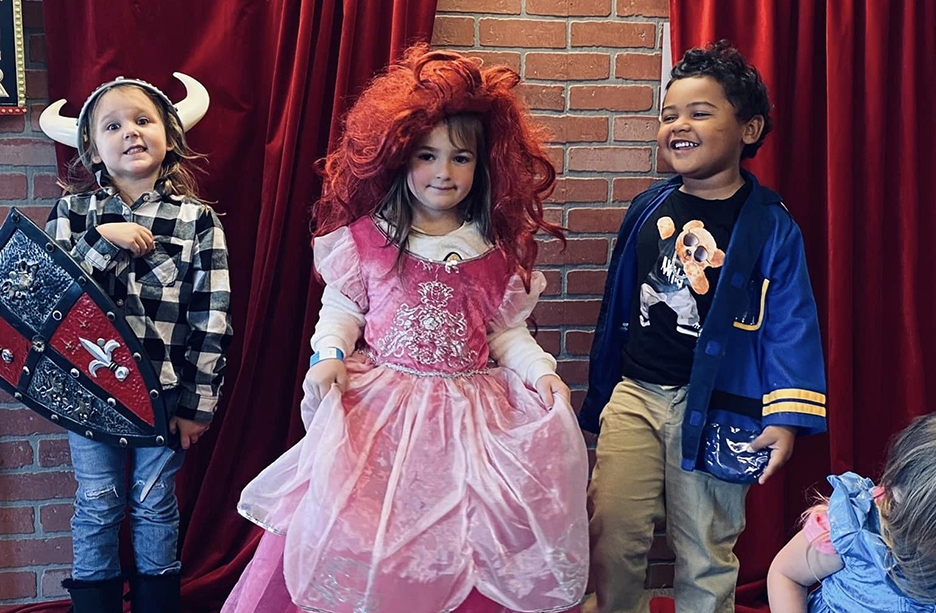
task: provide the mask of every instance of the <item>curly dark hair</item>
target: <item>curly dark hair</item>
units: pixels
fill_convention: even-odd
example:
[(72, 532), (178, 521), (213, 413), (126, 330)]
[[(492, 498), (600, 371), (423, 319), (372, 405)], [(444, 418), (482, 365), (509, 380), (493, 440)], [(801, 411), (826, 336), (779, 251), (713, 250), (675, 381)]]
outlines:
[(728, 101), (735, 107), (738, 118), (742, 121), (747, 121), (759, 114), (764, 120), (764, 127), (757, 142), (744, 145), (740, 159), (753, 158), (772, 128), (769, 112), (771, 106), (766, 86), (756, 68), (747, 62), (738, 50), (726, 38), (717, 42), (687, 50), (680, 61), (671, 69), (671, 79), (675, 80), (693, 77), (711, 77), (721, 85)]

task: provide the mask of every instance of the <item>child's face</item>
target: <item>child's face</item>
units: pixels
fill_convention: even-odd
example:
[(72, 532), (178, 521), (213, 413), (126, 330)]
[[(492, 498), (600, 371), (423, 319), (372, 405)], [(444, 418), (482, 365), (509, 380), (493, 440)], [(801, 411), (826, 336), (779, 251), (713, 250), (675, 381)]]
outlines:
[(98, 102), (92, 116), (90, 129), (94, 146), (93, 162), (104, 164), (110, 176), (118, 187), (124, 184), (150, 183), (149, 190), (158, 177), (164, 158), (172, 146), (167, 144), (166, 129), (159, 112), (152, 100), (141, 90), (135, 87), (117, 87), (104, 93)]
[(407, 185), (415, 199), (413, 206), (413, 223), (420, 226), (420, 221), (460, 221), (461, 215), (457, 208), (469, 193), (472, 187), (476, 165), (476, 154), (473, 148), (467, 149), (453, 144), (449, 138), (448, 127), (444, 122), (440, 122), (418, 144), (410, 158), (407, 169)]
[(763, 122), (758, 116), (748, 121), (741, 121), (737, 116), (736, 109), (725, 96), (723, 87), (712, 77), (690, 77), (673, 81), (665, 95), (657, 141), (664, 158), (676, 172), (685, 178), (701, 180), (738, 175), (743, 146), (758, 141)]

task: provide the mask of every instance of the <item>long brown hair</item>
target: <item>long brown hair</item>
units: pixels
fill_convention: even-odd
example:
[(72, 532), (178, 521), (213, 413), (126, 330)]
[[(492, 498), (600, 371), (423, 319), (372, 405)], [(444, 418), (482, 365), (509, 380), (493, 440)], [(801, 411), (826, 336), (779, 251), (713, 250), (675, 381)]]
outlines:
[(75, 194), (93, 192), (111, 181), (103, 163), (95, 163), (92, 158), (97, 152), (92, 127), (94, 114), (97, 105), (107, 92), (120, 87), (132, 87), (142, 92), (150, 99), (157, 110), (165, 127), (167, 143), (172, 149), (167, 151), (162, 163), (158, 180), (164, 180), (164, 189), (170, 194), (186, 197), (201, 202), (198, 193), (195, 171), (202, 172), (198, 162), (207, 158), (203, 154), (197, 153), (188, 145), (183, 128), (176, 115), (168, 111), (164, 102), (156, 94), (134, 84), (117, 84), (94, 97), (85, 113), (82, 123), (87, 124), (78, 126), (79, 134), (87, 134), (89, 142), (82, 155), (76, 157), (69, 162), (65, 180), (60, 180), (59, 184), (67, 194)]
[[(449, 139), (455, 147), (471, 150), (475, 155), (476, 165), (471, 190), (458, 207), (463, 219), (474, 223), (488, 242), (494, 245), (495, 241), (491, 226), (491, 197), (489, 164), (483, 124), (477, 115), (469, 113), (461, 113), (445, 117), (442, 121), (446, 124)], [(386, 195), (381, 200), (377, 210), (377, 215), (389, 223), (392, 229), (391, 242), (401, 249), (397, 259), (398, 269), (412, 229), (412, 200), (415, 196), (411, 193), (407, 183), (408, 164), (401, 167), (395, 177)]]

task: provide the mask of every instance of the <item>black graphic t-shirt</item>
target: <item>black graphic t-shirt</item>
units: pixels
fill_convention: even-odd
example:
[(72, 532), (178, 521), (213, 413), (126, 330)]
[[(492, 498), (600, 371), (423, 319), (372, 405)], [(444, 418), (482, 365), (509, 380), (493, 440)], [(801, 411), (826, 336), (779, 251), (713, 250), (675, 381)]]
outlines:
[(732, 197), (722, 200), (707, 200), (676, 190), (659, 207), (639, 231), (637, 238), (637, 286), (631, 306), (628, 341), (622, 349), (623, 358), (622, 375), (651, 383), (670, 385), (686, 385), (689, 381), (695, 345), (713, 298), (732, 230), (742, 207), (751, 191), (751, 183), (746, 183)]

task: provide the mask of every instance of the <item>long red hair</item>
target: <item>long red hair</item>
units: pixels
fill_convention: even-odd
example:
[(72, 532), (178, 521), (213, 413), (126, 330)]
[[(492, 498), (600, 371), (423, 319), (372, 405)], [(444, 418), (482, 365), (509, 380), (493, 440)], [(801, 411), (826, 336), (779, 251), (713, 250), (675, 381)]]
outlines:
[(541, 144), (546, 133), (532, 121), (526, 109), (510, 91), (521, 81), (518, 73), (504, 66), (482, 68), (480, 61), (451, 51), (431, 50), (423, 43), (407, 49), (401, 60), (376, 77), (360, 96), (345, 118), (343, 135), (337, 147), (323, 160), (324, 194), (313, 206), (314, 236), (324, 235), (361, 217), (374, 214), (399, 173), (405, 172), (410, 154), (422, 137), (447, 116), (466, 113), (477, 115), (483, 123), (489, 163), (492, 240), (528, 282), (538, 250), (533, 235), (542, 231), (564, 241), (562, 228), (543, 219), (543, 201), (553, 190), (556, 173)]

